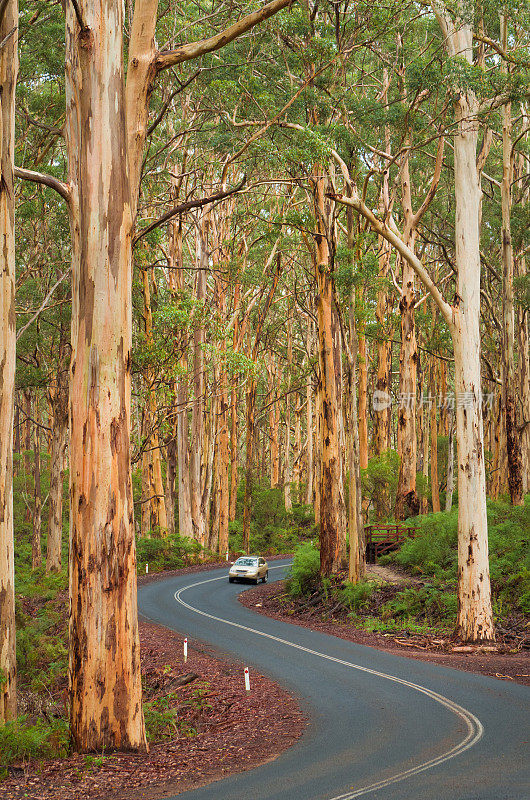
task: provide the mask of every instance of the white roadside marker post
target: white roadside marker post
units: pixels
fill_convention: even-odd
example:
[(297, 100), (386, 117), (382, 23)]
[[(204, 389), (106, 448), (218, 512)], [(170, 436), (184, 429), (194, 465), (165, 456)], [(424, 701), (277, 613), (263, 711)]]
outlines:
[(188, 662), (187, 661), (188, 653), (188, 641), (186, 637), (184, 640), (183, 651), (184, 649), (184, 663)]
[(244, 671), (245, 683), (245, 688), (248, 693), (250, 690), (250, 686), (249, 671), (248, 667), (245, 667)]
[(146, 563), (145, 570), (145, 571), (147, 575), (149, 570), (148, 566), (148, 563)]

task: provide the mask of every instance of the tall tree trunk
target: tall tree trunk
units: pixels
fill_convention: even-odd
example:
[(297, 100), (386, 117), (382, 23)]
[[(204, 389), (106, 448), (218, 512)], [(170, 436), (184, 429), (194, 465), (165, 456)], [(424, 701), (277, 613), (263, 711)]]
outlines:
[(0, 330), (0, 380), (2, 388), (0, 395), (0, 676), (0, 727), (16, 717), (16, 663), (15, 640), (14, 555), (13, 509), (13, 430), (16, 330), (15, 301), (15, 214), (13, 175), (14, 167), (15, 93), (18, 68), (18, 0), (9, 0), (0, 21), (0, 42), (4, 43), (0, 51), (0, 296), (2, 324)]
[[(456, 431), (458, 454), (458, 604), (457, 631), (465, 641), (486, 641), (495, 639), (490, 588), (481, 388), (480, 335), (480, 178), (477, 164), (478, 102), (471, 89), (461, 89), (455, 97), (455, 112), (457, 127), (454, 137), (455, 212), (455, 234), (458, 306), (453, 307), (453, 340), (455, 356)], [(438, 13), (449, 54), (472, 62), (473, 31), (470, 23), (461, 19), (454, 21), (447, 15)]]
[(70, 460), (70, 725), (75, 748), (80, 751), (143, 750), (147, 748), (143, 716), (136, 592), (136, 562), (130, 458), (130, 409), (132, 318), (131, 194), (129, 182), (125, 122), (123, 47), (123, 6), (119, 0), (80, 1), (76, 6), (84, 22), (81, 29), (72, 3), (66, 6), (66, 66), (67, 130), (72, 246), (72, 350), (70, 400), (71, 455)]
[(236, 517), (237, 500), (238, 478), (238, 428), (237, 405), (237, 390), (235, 385), (232, 385), (230, 399), (230, 426), (230, 494), (229, 521), (233, 522)]
[[(519, 385), (518, 392), (520, 400), (518, 404), (518, 427), (521, 437), (521, 453), (523, 493), (530, 491), (530, 380), (529, 311), (519, 303), (517, 310), (518, 377)], [(520, 196), (520, 206), (527, 209), (530, 199), (530, 168), (524, 154), (520, 154), (517, 165), (518, 169), (517, 175), (519, 178), (526, 177), (526, 182)], [(523, 249), (522, 253), (517, 253), (516, 264), (517, 275), (519, 279), (525, 279), (527, 275), (527, 264)], [(526, 131), (525, 140), (527, 144), (529, 140), (530, 119), (525, 107), (522, 123)]]
[(279, 399), (277, 393), (278, 370), (273, 356), (271, 356), (270, 366), (268, 371), (269, 375), (269, 398), (270, 396), (269, 419), (270, 453), (270, 482), (271, 488), (278, 488), (280, 481), (280, 464), (279, 441), (279, 424), (280, 418)]
[(445, 504), (445, 511), (447, 512), (451, 511), (453, 499), (454, 485), (454, 415), (452, 411), (448, 416), (448, 442), (447, 465), (447, 482)]
[[(313, 501), (314, 471), (314, 442), (313, 429), (314, 425), (313, 418), (313, 399), (314, 395), (313, 388), (313, 376), (311, 371), (307, 377), (306, 388), (306, 432), (307, 436), (306, 457), (307, 464), (306, 477), (307, 481), (306, 486), (305, 500), (304, 501), (306, 505), (311, 505)], [(307, 346), (308, 360), (310, 360), (312, 353), (312, 322), (308, 318), (307, 327)]]
[(360, 469), (366, 469), (368, 465), (368, 376), (367, 348), (363, 325), (358, 335), (358, 379), (359, 393), (358, 404), (359, 408), (358, 417), (359, 443)]
[(192, 425), (189, 453), (190, 475), (191, 516), (193, 528), (193, 536), (202, 547), (206, 545), (208, 530), (206, 512), (203, 502), (203, 495), (205, 484), (205, 466), (203, 458), (206, 451), (205, 410), (204, 346), (205, 332), (202, 308), (206, 301), (208, 253), (209, 210), (204, 210), (200, 215), (197, 236), (197, 270), (195, 286), (195, 296), (199, 310), (199, 318), (194, 322), (193, 335), (193, 378)]
[(338, 570), (340, 542), (343, 537), (344, 515), (344, 498), (341, 493), (342, 476), (338, 421), (339, 400), (337, 392), (334, 351), (333, 304), (333, 267), (328, 240), (330, 233), (331, 213), (330, 202), (325, 198), (326, 180), (317, 176), (315, 184), (315, 214), (317, 222), (316, 244), (317, 322), (318, 355), (319, 369), (317, 393), (320, 469), (319, 473), (320, 505), (320, 573), (322, 577), (328, 577)]
[(255, 436), (255, 413), (256, 391), (256, 382), (254, 377), (250, 375), (248, 383), (246, 395), (246, 450), (245, 473), (245, 483), (243, 505), (243, 548), (246, 553), (250, 553), (250, 529), (252, 506), (252, 488), (253, 476), (252, 472)]
[[(357, 393), (357, 377), (356, 373), (358, 345), (355, 310), (356, 304), (356, 291), (352, 288), (348, 310), (348, 323), (349, 341), (344, 342), (347, 359), (347, 387), (345, 403), (347, 428), (348, 489), (348, 541), (349, 545), (348, 580), (355, 584), (364, 578), (366, 549), (362, 518), (362, 500), (360, 470), (361, 466)], [(353, 213), (348, 208), (347, 225), (348, 247), (351, 253), (354, 248), (354, 226)]]
[[(438, 457), (438, 432), (437, 415), (436, 392), (436, 382), (435, 378), (436, 366), (433, 359), (430, 366), (430, 372), (431, 376), (430, 383), (430, 427), (431, 449), (431, 457), (430, 461), (432, 509), (434, 513), (441, 511), (439, 492)], [(433, 316), (436, 311), (433, 308)]]
[[(178, 346), (181, 352), (179, 363), (180, 371), (175, 381), (176, 415), (174, 438), (168, 445), (168, 454), (167, 493), (173, 518), (173, 527), (176, 528), (174, 520), (174, 482), (178, 479), (178, 531), (181, 536), (192, 538), (193, 534), (190, 486), (188, 403), (189, 397), (187, 372), (188, 368), (187, 351), (187, 330), (180, 330), (178, 334)], [(184, 289), (183, 251), (182, 249), (182, 219), (171, 221), (169, 228), (168, 268), (168, 282), (173, 302), (177, 304)], [(178, 195), (174, 184), (172, 193), (173, 199), (177, 199)]]
[(31, 452), (32, 448), (31, 427), (32, 403), (31, 389), (28, 387), (23, 390), (24, 406), (24, 413), (25, 417), (24, 422), (24, 468), (26, 476), (29, 476), (31, 472)]
[[(400, 461), (395, 515), (398, 520), (418, 514), (420, 505), (416, 490), (417, 451), (416, 420), (417, 349), (415, 323), (415, 274), (411, 265), (404, 259), (400, 259), (402, 264), (402, 286), (399, 306), (401, 315), (401, 333), (397, 446)], [(409, 147), (411, 143), (408, 133), (405, 142), (406, 150), (401, 167), (401, 184), (404, 219), (404, 242), (414, 252), (416, 222), (412, 210), (412, 196), (409, 163)]]
[[(506, 103), (503, 107), (502, 139), (503, 143), (503, 176), (501, 186), (502, 228), (503, 298), (503, 400), (505, 420), (508, 466), (508, 484), (512, 505), (522, 505), (524, 501), (523, 492), (521, 453), (521, 440), (517, 425), (516, 383), (514, 353), (515, 333), (514, 290), (513, 282), (514, 274), (514, 261), (510, 219), (512, 199), (513, 163), (511, 103)], [(501, 43), (504, 49), (508, 48), (508, 22), (506, 14), (501, 14)], [(508, 64), (503, 58), (502, 71), (508, 73)]]
[(53, 421), (51, 445), (50, 471), (49, 510), (47, 540), (46, 573), (59, 572), (61, 568), (63, 493), (64, 466), (67, 442), (68, 420), (68, 388), (59, 384), (53, 392), (48, 392), (53, 411)]
[[(40, 429), (36, 423), (33, 427), (33, 466), (34, 494), (32, 512), (32, 570), (38, 569), (42, 561), (41, 537), (42, 521), (42, 503), (41, 480), (40, 436)], [(38, 400), (36, 396), (35, 407), (35, 423), (39, 422), (39, 418)]]
[(429, 510), (427, 490), (429, 475), (429, 416), (427, 412), (427, 405), (425, 401), (425, 391), (424, 391), (426, 375), (426, 369), (421, 369), (421, 375), (419, 384), (421, 403), (420, 411), (418, 415), (418, 419), (421, 432), (422, 458), (422, 465), (423, 491), (420, 503), (420, 513), (425, 516)]
[(296, 391), (295, 400), (295, 412), (294, 435), (294, 458), (292, 482), (295, 498), (295, 503), (299, 505), (302, 501), (301, 492), (302, 451), (302, 403), (300, 394)]
[[(144, 374), (147, 391), (146, 404), (144, 410), (144, 416), (145, 424), (144, 435), (147, 439), (146, 446), (143, 456), (142, 482), (145, 493), (142, 502), (142, 530), (144, 526), (144, 514), (147, 519), (147, 530), (144, 535), (150, 530), (158, 530), (162, 536), (167, 535), (167, 520), (165, 504), (165, 495), (163, 487), (161, 463), (161, 454), (157, 423), (157, 409), (153, 384), (154, 378), (151, 367), (147, 367)], [(153, 340), (152, 328), (153, 324), (149, 270), (144, 268), (142, 275), (142, 281), (144, 308), (143, 313), (145, 333), (147, 346), (152, 346)]]

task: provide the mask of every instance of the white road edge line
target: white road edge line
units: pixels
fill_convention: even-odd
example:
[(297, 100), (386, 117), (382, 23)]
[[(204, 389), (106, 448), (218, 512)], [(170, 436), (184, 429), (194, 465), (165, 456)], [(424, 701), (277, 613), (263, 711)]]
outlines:
[[(482, 738), (484, 731), (483, 725), (477, 717), (468, 710), (440, 694), (422, 686), (391, 675), (336, 658), (256, 629), (245, 626), (216, 616), (200, 610), (185, 602), (181, 596), (184, 591), (204, 584), (221, 580), (226, 580), (226, 575), (193, 583), (175, 592), (174, 599), (189, 610), (202, 616), (263, 637), (326, 660), (400, 684), (425, 695), (443, 706), (456, 715), (466, 724), (467, 734), (461, 742), (449, 750), (437, 757), (396, 774), (391, 777), (350, 792), (328, 799), (332, 800), (351, 800), (401, 781), (439, 765), (459, 755), (474, 746)], [(284, 565), (268, 567), (274, 569), (284, 568)]]

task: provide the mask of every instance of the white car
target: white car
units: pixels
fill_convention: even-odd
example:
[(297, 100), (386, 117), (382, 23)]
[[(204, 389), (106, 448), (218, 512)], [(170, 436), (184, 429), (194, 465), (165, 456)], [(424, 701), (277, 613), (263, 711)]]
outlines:
[(266, 583), (268, 578), (268, 565), (264, 558), (256, 556), (242, 556), (235, 561), (231, 566), (229, 572), (229, 582), (232, 583), (238, 580), (250, 580), (258, 584), (261, 579), (263, 583)]

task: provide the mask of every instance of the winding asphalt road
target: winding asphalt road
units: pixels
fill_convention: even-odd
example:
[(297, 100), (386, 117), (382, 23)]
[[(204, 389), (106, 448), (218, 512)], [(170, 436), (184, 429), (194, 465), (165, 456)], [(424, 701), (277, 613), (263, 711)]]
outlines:
[[(530, 692), (529, 688), (394, 655), (251, 613), (236, 600), (243, 586), (228, 583), (226, 568), (182, 576), (147, 585), (139, 591), (140, 613), (149, 619), (202, 642), (241, 661), (276, 680), (297, 696), (311, 723), (299, 741), (275, 761), (178, 796), (190, 800), (350, 800), (361, 796), (378, 800), (530, 800)], [(284, 577), (287, 561), (270, 564), (269, 581)]]

